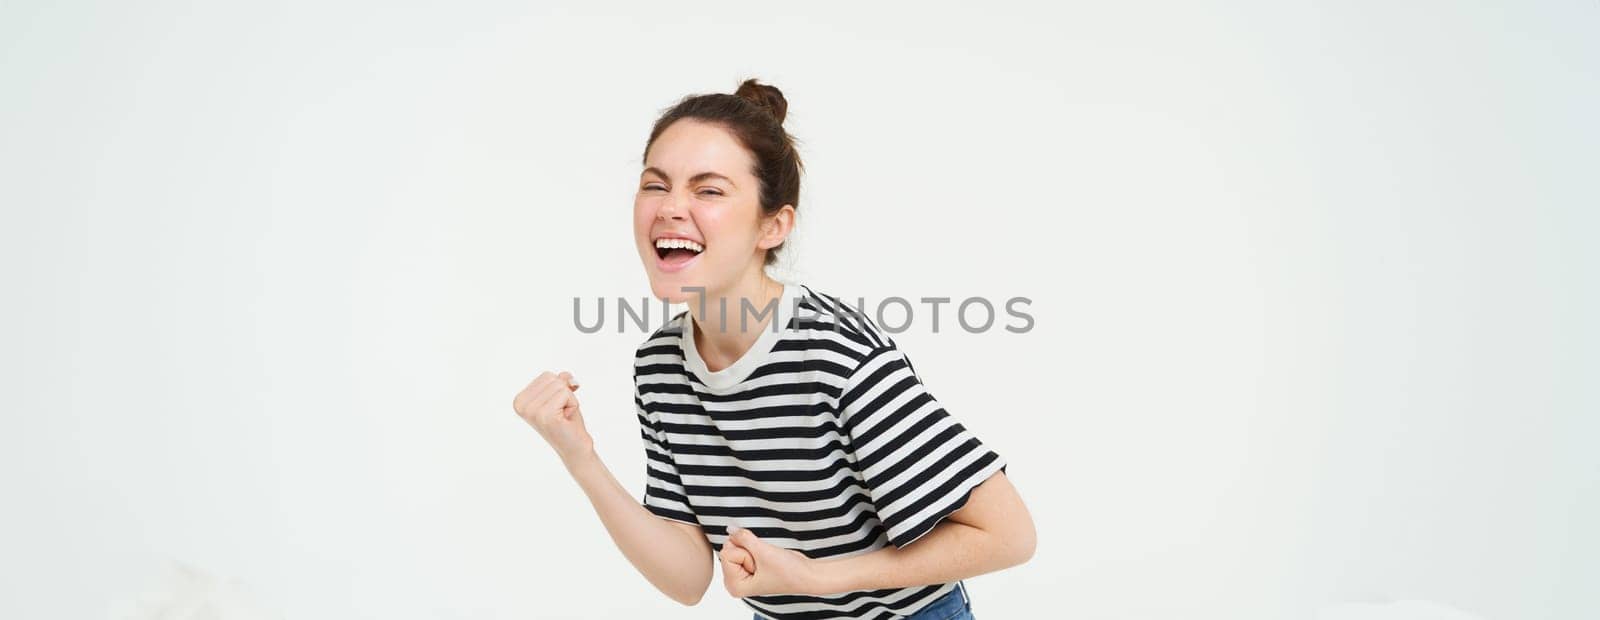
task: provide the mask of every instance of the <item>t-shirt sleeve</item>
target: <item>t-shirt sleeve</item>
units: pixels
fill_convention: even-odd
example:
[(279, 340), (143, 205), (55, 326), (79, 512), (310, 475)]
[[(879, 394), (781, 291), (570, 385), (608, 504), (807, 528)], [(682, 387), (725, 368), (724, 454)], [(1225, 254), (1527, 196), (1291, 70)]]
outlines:
[(892, 545), (903, 548), (933, 529), (940, 521), (966, 504), (973, 488), (1007, 467), (1007, 462), (949, 414), (927, 390), (903, 353), (892, 343), (872, 351), (852, 373), (840, 395), (840, 410), (858, 467), (864, 477), (872, 503)]
[(646, 456), (646, 470), (645, 491), (641, 503), (652, 513), (664, 518), (694, 525), (700, 525), (688, 503), (682, 483), (671, 455), (668, 442), (655, 415), (646, 409), (636, 378), (634, 398), (636, 414), (640, 425)]

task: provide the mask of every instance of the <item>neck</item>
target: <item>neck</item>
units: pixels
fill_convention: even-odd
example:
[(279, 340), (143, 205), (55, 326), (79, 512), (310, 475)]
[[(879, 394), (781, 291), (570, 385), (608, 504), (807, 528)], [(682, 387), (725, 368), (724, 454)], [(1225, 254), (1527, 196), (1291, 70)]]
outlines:
[[(778, 317), (778, 312), (762, 312), (782, 296), (783, 284), (774, 280), (758, 267), (754, 273), (742, 278), (727, 289), (718, 291), (706, 290), (703, 301), (693, 296), (687, 300), (688, 311), (695, 322), (694, 336), (695, 345), (708, 369), (714, 372), (726, 368), (748, 351), (771, 321)], [(747, 306), (753, 310), (740, 311)]]

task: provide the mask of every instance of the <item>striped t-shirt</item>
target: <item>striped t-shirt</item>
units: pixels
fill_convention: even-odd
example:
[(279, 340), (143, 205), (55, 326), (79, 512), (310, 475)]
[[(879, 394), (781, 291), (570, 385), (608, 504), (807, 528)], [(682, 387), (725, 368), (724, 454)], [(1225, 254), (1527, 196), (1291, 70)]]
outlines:
[[(799, 551), (811, 558), (849, 556), (912, 543), (966, 503), (972, 489), (1006, 467), (1006, 460), (977, 439), (933, 398), (894, 341), (854, 307), (802, 285), (787, 284), (775, 313), (750, 350), (724, 370), (709, 372), (694, 345), (694, 321), (686, 311), (675, 316), (637, 348), (635, 363), (635, 404), (648, 460), (644, 506), (658, 516), (699, 526), (719, 552), (731, 526), (743, 527), (770, 544)], [(759, 614), (776, 620), (842, 618), (894, 618), (910, 614), (957, 587), (952, 582), (916, 587), (852, 591), (824, 596), (766, 595), (741, 599)]]

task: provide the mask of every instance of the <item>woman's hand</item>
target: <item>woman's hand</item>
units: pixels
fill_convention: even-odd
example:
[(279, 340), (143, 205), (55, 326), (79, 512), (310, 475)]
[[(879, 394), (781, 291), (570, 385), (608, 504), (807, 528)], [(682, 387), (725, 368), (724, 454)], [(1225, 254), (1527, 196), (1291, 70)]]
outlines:
[(748, 530), (735, 528), (731, 532), (720, 553), (725, 589), (734, 597), (776, 594), (827, 594), (818, 591), (817, 562), (797, 551), (778, 547), (761, 540)]
[(513, 407), (517, 414), (535, 429), (566, 463), (573, 457), (592, 451), (593, 442), (585, 427), (578, 401), (574, 393), (579, 386), (570, 373), (564, 371), (558, 374), (547, 371), (538, 376), (514, 398)]

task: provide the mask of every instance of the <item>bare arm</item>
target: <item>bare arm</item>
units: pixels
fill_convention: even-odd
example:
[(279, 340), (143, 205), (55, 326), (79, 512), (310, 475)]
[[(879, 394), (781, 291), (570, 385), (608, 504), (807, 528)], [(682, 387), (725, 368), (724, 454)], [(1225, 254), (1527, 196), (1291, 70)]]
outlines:
[(949, 582), (1015, 566), (1031, 559), (1037, 542), (1032, 518), (1004, 472), (997, 472), (972, 490), (967, 503), (922, 537), (903, 548), (891, 546), (864, 554), (841, 558), (812, 559), (794, 550), (775, 546), (742, 529), (733, 532), (720, 553), (726, 589), (735, 596), (788, 593), (826, 595), (857, 590), (909, 587)]
[(997, 472), (974, 489), (967, 503), (914, 543), (901, 548), (891, 546), (869, 553), (843, 558), (821, 560), (817, 566), (817, 588), (822, 594), (855, 590), (916, 586), (950, 582), (1019, 565), (1031, 558), (1036, 547), (1036, 533), (1032, 519), (1015, 488), (1003, 472)]
[(661, 518), (648, 510), (623, 488), (595, 452), (592, 438), (587, 432), (575, 393), (579, 386), (569, 373), (543, 372), (513, 399), (513, 409), (551, 445), (566, 468), (585, 493), (617, 547), (648, 581), (671, 598), (686, 605), (694, 605), (702, 598), (710, 583), (712, 552), (710, 544), (698, 527)]
[(587, 496), (615, 544), (642, 575), (661, 591), (682, 604), (695, 605), (701, 600), (712, 579), (712, 548), (702, 531), (696, 526), (659, 517), (640, 504), (616, 479), (591, 448), (565, 462), (569, 471)]

